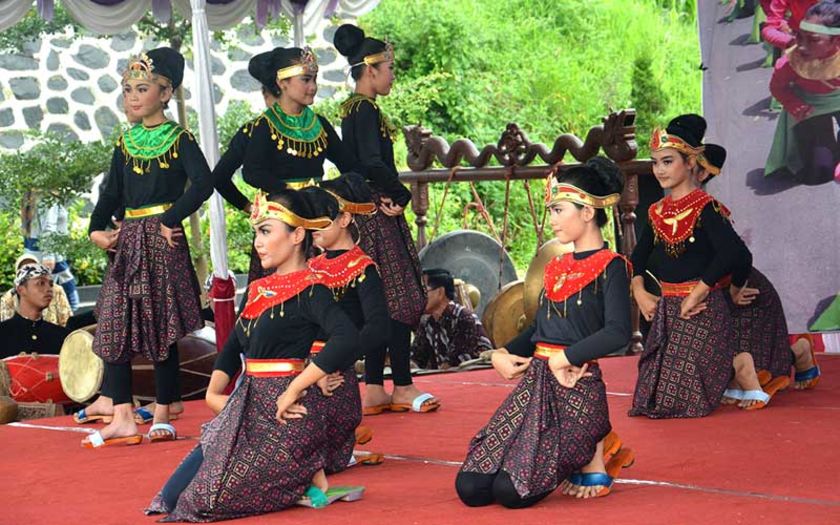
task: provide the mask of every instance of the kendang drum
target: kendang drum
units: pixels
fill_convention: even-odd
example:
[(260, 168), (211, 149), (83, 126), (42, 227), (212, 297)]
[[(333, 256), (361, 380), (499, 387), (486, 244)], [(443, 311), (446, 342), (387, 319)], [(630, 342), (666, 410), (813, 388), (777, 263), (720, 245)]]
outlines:
[(82, 403), (90, 399), (97, 394), (101, 386), (104, 373), (104, 362), (92, 352), (93, 336), (96, 325), (91, 325), (74, 331), (66, 337), (59, 355), (59, 372), (62, 386), (68, 397), (74, 401)]
[[(101, 359), (93, 353), (92, 347), (96, 324), (69, 334), (61, 350), (61, 372), (62, 382), (69, 397), (78, 402), (84, 402), (92, 398), (99, 390), (102, 384), (104, 365)], [(179, 380), (183, 400), (204, 399), (217, 354), (215, 343), (212, 339), (191, 333), (178, 342), (179, 362)], [(140, 403), (155, 401), (154, 363), (144, 358), (135, 358), (132, 362), (133, 397)]]
[(71, 403), (71, 399), (63, 391), (59, 375), (59, 356), (33, 353), (4, 358), (4, 361), (10, 378), (9, 391), (10, 396), (17, 402), (29, 402), (67, 404)]

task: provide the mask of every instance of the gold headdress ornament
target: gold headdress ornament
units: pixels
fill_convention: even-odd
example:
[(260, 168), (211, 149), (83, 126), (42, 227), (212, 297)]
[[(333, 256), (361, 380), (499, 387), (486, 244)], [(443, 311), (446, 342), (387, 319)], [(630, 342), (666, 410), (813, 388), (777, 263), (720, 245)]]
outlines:
[(276, 80), (278, 81), (296, 76), (304, 75), (305, 74), (316, 75), (319, 69), (316, 56), (311, 48), (307, 46), (302, 49), (300, 58), (298, 62), (292, 65), (278, 70), (276, 74)]
[(362, 61), (350, 66), (352, 68), (363, 64), (371, 66), (380, 63), (394, 61), (394, 49), (392, 43), (385, 41), (385, 49), (381, 52), (365, 56)]
[(547, 179), (546, 184), (545, 203), (547, 207), (562, 201), (567, 201), (600, 209), (617, 204), (620, 200), (621, 196), (618, 192), (604, 196), (599, 196), (593, 195), (580, 188), (568, 183), (561, 183), (555, 179), (553, 169)]
[(689, 144), (683, 139), (678, 136), (656, 127), (651, 137), (650, 146), (650, 151), (655, 152), (664, 149), (674, 149), (688, 155), (692, 155), (696, 156), (701, 154), (705, 148), (704, 146), (694, 147)]
[(294, 227), (300, 227), (310, 230), (323, 230), (329, 227), (333, 221), (326, 217), (320, 217), (313, 219), (306, 219), (299, 216), (281, 204), (276, 202), (270, 201), (265, 193), (261, 192), (257, 192), (252, 207), (252, 212), (249, 220), (254, 227), (268, 219), (275, 219)]
[(154, 66), (153, 61), (145, 52), (133, 57), (129, 61), (126, 69), (123, 73), (123, 81), (134, 80), (145, 80), (151, 82), (157, 80), (163, 80), (167, 86), (171, 86), (172, 82), (169, 78), (154, 72)]
[(333, 191), (325, 189), (325, 191), (334, 197), (338, 202), (340, 211), (350, 213), (354, 215), (372, 215), (376, 213), (377, 209), (376, 205), (371, 202), (359, 203), (346, 200)]
[(714, 165), (707, 159), (705, 155), (701, 153), (697, 155), (697, 162), (708, 172), (714, 176), (720, 175), (722, 169)]

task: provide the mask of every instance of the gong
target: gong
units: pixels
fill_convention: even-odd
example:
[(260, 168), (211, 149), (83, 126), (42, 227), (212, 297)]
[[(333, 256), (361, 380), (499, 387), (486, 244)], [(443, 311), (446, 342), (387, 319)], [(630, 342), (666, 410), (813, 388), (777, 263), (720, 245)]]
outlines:
[[(476, 287), (480, 293), (480, 300), (474, 312), (481, 317), (490, 299), (494, 297), (502, 286), (517, 279), (516, 270), (509, 255), (494, 238), (486, 234), (471, 230), (456, 230), (439, 237), (421, 250), (419, 256), (423, 268), (440, 268), (448, 270), (454, 278), (458, 278)], [(501, 284), (499, 278), (500, 274), (500, 261), (501, 263)]]
[(524, 284), (524, 313), (528, 325), (534, 321), (539, 305), (539, 297), (543, 287), (544, 274), (546, 265), (551, 259), (573, 251), (574, 247), (572, 243), (562, 244), (556, 238), (548, 241), (543, 244), (530, 264), (526, 273)]
[(488, 304), (482, 317), (482, 323), (487, 334), (493, 342), (495, 347), (500, 347), (506, 344), (520, 333), (528, 326), (525, 321), (523, 297), (524, 299), (524, 281), (520, 280), (506, 284), (502, 289)]

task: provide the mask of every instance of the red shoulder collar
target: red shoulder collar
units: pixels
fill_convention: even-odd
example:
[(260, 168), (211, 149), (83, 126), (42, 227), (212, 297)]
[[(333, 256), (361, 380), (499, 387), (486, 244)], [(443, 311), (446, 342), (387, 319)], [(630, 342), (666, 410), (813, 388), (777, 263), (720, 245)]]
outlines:
[(604, 272), (609, 264), (616, 258), (622, 258), (629, 267), (629, 261), (623, 256), (605, 248), (584, 259), (575, 259), (573, 253), (568, 253), (561, 257), (557, 257), (549, 261), (545, 268), (544, 281), (545, 296), (552, 301), (557, 302), (564, 301), (582, 290)]
[(352, 282), (361, 278), (367, 267), (376, 264), (358, 245), (333, 259), (328, 259), (324, 253), (310, 260), (308, 264), (310, 268), (318, 277), (320, 283), (332, 289), (345, 287)]
[(267, 310), (281, 304), (294, 297), (309, 287), (319, 282), (318, 277), (309, 268), (283, 275), (273, 274), (254, 281), (249, 285), (248, 294), (248, 300), (239, 317), (246, 319), (256, 319)]
[(666, 243), (666, 252), (674, 258), (685, 251), (685, 241), (694, 242), (693, 233), (699, 222), (700, 216), (704, 208), (710, 203), (714, 203), (716, 210), (723, 216), (728, 219), (730, 215), (729, 210), (704, 191), (699, 189), (675, 201), (668, 196), (653, 204), (649, 209), (649, 222), (653, 230), (656, 240)]

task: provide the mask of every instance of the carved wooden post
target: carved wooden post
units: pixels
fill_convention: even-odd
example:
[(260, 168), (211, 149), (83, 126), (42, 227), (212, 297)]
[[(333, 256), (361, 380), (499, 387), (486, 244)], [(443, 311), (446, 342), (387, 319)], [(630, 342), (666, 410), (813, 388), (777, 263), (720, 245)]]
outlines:
[(424, 182), (411, 182), (412, 199), (411, 203), (413, 212), (415, 213), (415, 222), (417, 226), (417, 232), (416, 247), (418, 252), (427, 245), (426, 233), (427, 215), (429, 204), (428, 183)]
[[(624, 189), (619, 206), (622, 226), (622, 235), (621, 252), (629, 257), (636, 245), (635, 224), (636, 218), (635, 209), (639, 202), (638, 183), (638, 175), (628, 170), (623, 170), (625, 181)], [(643, 349), (640, 327), (640, 315), (637, 303), (631, 300), (632, 337), (628, 353), (640, 353)]]

